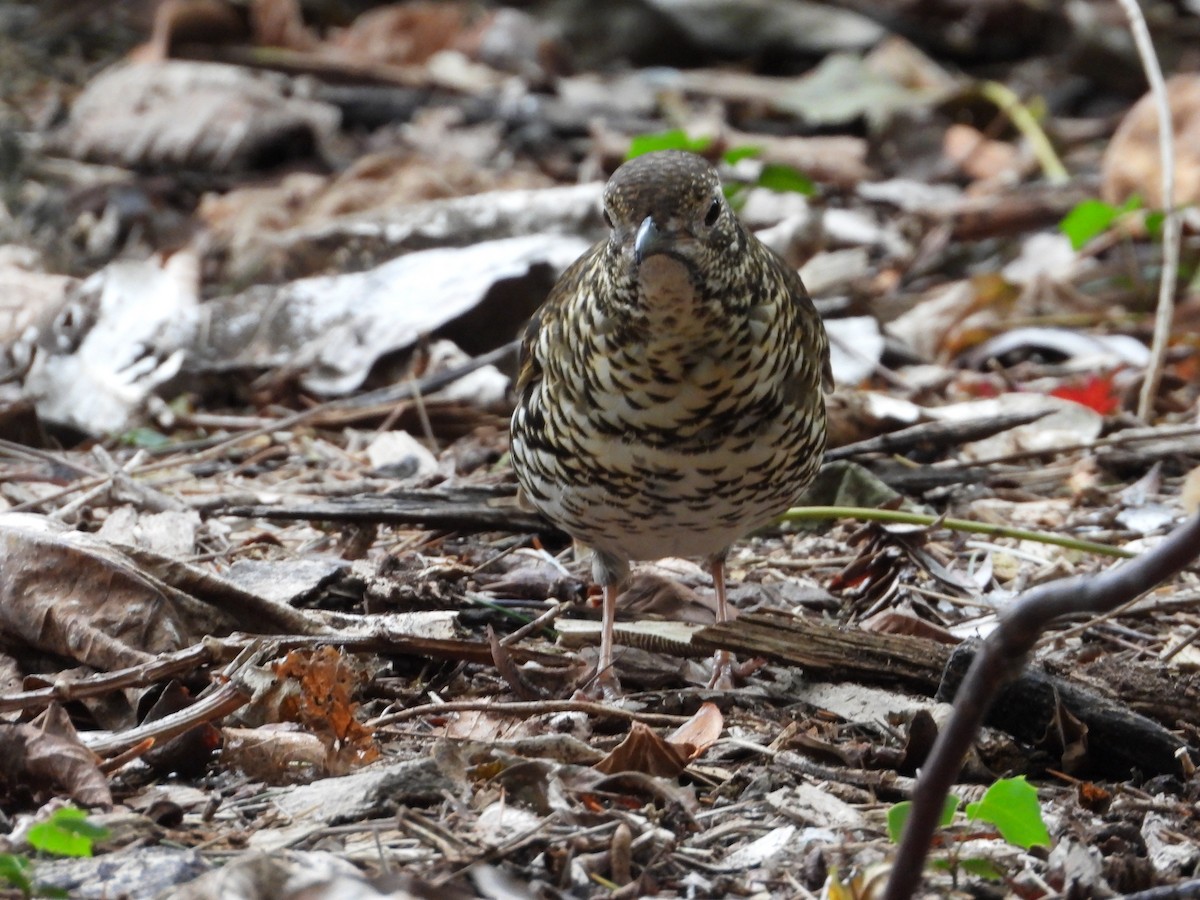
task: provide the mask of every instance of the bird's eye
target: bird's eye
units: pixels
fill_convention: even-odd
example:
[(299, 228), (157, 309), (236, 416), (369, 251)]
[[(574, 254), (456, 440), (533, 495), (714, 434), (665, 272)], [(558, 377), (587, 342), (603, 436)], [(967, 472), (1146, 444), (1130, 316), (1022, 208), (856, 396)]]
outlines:
[(613, 228), (613, 222), (610, 214), (607, 208), (603, 208), (602, 211), (603, 220), (608, 228)]
[(720, 215), (721, 209), (721, 204), (719, 200), (714, 199), (706, 214), (704, 221), (706, 226), (711, 227), (715, 225)]

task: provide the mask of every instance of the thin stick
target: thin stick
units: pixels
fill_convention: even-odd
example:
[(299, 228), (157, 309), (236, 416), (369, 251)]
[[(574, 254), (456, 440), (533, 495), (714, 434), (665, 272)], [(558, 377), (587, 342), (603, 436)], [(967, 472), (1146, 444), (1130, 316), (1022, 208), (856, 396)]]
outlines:
[(795, 507), (781, 516), (781, 521), (792, 522), (820, 521), (840, 518), (926, 526), (1037, 542), (1094, 554), (1120, 558), (1132, 558), (1135, 554), (1126, 549), (1075, 538), (990, 523), (896, 510), (832, 506), (828, 507)]
[(993, 103), (1004, 113), (1027, 141), (1049, 184), (1063, 184), (1070, 180), (1068, 172), (1056, 153), (1048, 137), (1026, 105), (1022, 103), (1018, 95), (1005, 85), (994, 81), (985, 81), (979, 87), (980, 94)]
[(556, 618), (567, 604), (559, 602), (542, 614), (500, 640), (501, 646), (509, 646), (520, 640), (533, 631), (548, 624)]
[(1165, 357), (1173, 321), (1174, 301), (1178, 270), (1181, 235), (1181, 222), (1174, 203), (1175, 174), (1174, 131), (1163, 75), (1145, 20), (1137, 0), (1120, 0), (1120, 4), (1129, 22), (1131, 33), (1150, 87), (1158, 116), (1160, 161), (1162, 173), (1162, 200), (1165, 216), (1163, 226), (1163, 267), (1157, 304), (1151, 353), (1139, 397), (1138, 417), (1149, 423), (1154, 411), (1154, 404), (1165, 366)]

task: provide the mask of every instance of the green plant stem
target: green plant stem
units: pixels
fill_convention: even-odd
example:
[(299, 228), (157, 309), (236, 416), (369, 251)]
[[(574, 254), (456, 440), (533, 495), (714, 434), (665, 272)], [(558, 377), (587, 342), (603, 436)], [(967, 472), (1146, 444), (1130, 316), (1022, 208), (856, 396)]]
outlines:
[(1080, 539), (1003, 525), (896, 510), (830, 506), (795, 507), (780, 517), (783, 522), (808, 522), (844, 518), (898, 524), (941, 527), (950, 530), (1033, 541), (1088, 553), (1118, 558), (1131, 558), (1137, 554), (1125, 549)]
[(1003, 112), (1026, 139), (1047, 180), (1055, 185), (1069, 181), (1068, 173), (1045, 132), (1029, 109), (1011, 89), (1001, 83), (993, 81), (983, 81), (978, 86), (979, 93)]

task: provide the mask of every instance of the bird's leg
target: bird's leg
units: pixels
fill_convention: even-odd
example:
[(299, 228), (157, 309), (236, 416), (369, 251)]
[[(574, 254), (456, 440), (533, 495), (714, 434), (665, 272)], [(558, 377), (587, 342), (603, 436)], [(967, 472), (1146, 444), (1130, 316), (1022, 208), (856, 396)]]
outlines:
[[(722, 624), (728, 621), (728, 609), (725, 579), (725, 553), (710, 558), (711, 572), (717, 599), (716, 622)], [(714, 657), (713, 672), (708, 685), (710, 689), (727, 690), (733, 689), (733, 655), (727, 650), (718, 650)]]
[(614, 670), (614, 641), (616, 601), (620, 585), (613, 583), (602, 584), (603, 595), (602, 600), (602, 624), (600, 650), (596, 679), (606, 700), (618, 699), (621, 693), (620, 684)]
[(596, 550), (593, 559), (593, 578), (602, 587), (602, 626), (599, 658), (596, 675), (596, 683), (604, 700), (613, 701), (621, 696), (620, 684), (615, 672), (614, 659), (616, 600), (629, 574), (629, 565), (627, 561)]

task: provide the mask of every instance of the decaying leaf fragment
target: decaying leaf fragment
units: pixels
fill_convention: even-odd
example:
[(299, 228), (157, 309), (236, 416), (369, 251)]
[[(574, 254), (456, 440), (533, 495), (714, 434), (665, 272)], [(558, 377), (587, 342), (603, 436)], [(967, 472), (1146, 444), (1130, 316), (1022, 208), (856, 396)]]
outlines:
[(359, 721), (356, 716), (358, 705), (352, 698), (354, 688), (367, 677), (367, 673), (354, 665), (348, 657), (332, 646), (326, 646), (314, 651), (293, 651), (272, 667), (278, 680), (277, 710), (282, 718), (304, 724), (325, 743), (329, 771), (338, 773), (360, 766), (379, 758), (379, 750), (373, 738), (373, 730)]

